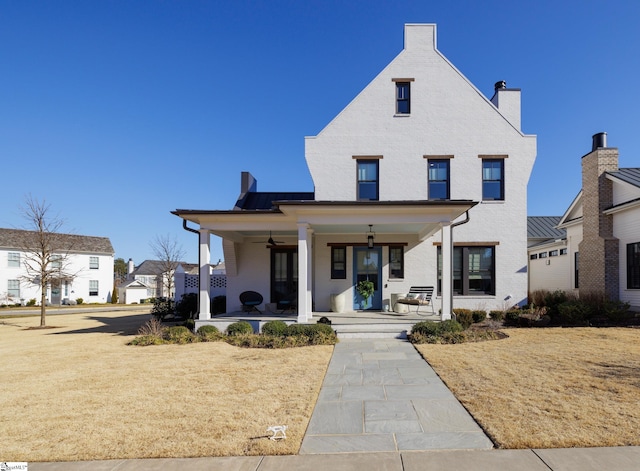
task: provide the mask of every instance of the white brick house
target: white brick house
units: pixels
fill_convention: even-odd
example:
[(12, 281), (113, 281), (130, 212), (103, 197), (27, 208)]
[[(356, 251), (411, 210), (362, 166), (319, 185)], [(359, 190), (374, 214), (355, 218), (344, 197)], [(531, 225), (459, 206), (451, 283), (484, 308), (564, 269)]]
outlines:
[[(520, 130), (520, 91), (498, 81), (493, 98), (484, 97), (437, 49), (435, 24), (405, 24), (404, 49), (318, 135), (306, 138), (306, 159), (316, 191), (305, 193), (259, 193), (254, 177), (243, 172), (240, 196), (233, 210), (177, 210), (172, 213), (200, 227), (200, 319), (208, 319), (208, 266), (210, 233), (222, 237), (227, 273), (227, 311), (241, 310), (238, 295), (245, 290), (259, 291), (269, 303), (296, 292), (298, 322), (309, 322), (313, 312), (329, 311), (332, 299), (341, 298), (347, 310), (393, 308), (393, 296), (415, 286), (436, 286), (435, 304), (443, 319), (451, 317), (452, 308), (494, 307), (527, 302), (527, 184), (536, 156), (536, 137)], [(365, 306), (353, 286), (367, 277), (375, 283), (375, 293)]]
[[(66, 258), (65, 273), (71, 276), (63, 276), (58, 282), (50, 284), (47, 288), (46, 297), (48, 303), (56, 305), (67, 299), (74, 300), (82, 298), (84, 303), (103, 303), (110, 302), (114, 283), (114, 251), (109, 238), (78, 235), (60, 234), (60, 244), (64, 249)], [(38, 280), (32, 279), (25, 268), (25, 262), (28, 256), (24, 249), (33, 238), (35, 232), (13, 229), (0, 229), (0, 304), (22, 304), (34, 299), (40, 303), (40, 288)]]

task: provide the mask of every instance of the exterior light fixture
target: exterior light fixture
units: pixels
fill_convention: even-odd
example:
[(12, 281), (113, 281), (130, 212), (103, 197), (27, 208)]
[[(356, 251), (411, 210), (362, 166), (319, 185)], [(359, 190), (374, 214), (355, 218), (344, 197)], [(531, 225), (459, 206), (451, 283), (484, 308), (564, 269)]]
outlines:
[(369, 249), (373, 249), (374, 247), (374, 238), (375, 234), (372, 230), (372, 225), (369, 225), (369, 231), (367, 235), (367, 245)]

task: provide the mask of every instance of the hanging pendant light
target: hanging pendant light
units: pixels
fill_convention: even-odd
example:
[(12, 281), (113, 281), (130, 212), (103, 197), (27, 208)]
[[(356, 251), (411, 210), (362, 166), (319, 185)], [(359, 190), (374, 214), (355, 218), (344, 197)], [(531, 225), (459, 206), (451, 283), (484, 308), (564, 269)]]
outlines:
[(367, 245), (369, 249), (373, 249), (374, 247), (374, 238), (375, 234), (372, 230), (372, 225), (369, 225), (369, 231), (367, 234)]

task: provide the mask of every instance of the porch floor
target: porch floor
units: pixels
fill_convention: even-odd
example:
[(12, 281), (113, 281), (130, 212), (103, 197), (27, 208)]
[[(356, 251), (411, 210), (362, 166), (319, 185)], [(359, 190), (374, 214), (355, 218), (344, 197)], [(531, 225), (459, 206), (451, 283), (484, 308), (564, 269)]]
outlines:
[[(339, 338), (406, 338), (407, 334), (416, 323), (427, 320), (439, 321), (441, 317), (428, 311), (417, 313), (413, 310), (411, 312), (403, 313), (376, 311), (349, 311), (341, 313), (327, 312), (313, 312), (310, 324), (316, 323), (322, 317), (327, 317), (331, 322), (332, 327), (337, 333)], [(214, 325), (223, 332), (229, 324), (242, 320), (249, 322), (253, 327), (255, 332), (261, 331), (262, 325), (268, 321), (281, 320), (289, 324), (297, 322), (297, 312), (274, 313), (266, 312), (259, 313), (255, 312), (233, 312), (213, 316), (211, 320), (196, 320), (196, 327), (207, 324)]]

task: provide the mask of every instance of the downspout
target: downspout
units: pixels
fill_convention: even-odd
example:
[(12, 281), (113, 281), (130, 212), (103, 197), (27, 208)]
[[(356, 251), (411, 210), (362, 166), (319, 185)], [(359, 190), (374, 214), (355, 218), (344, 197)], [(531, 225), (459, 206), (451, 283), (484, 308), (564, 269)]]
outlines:
[[(468, 209), (465, 213), (465, 219), (461, 221), (457, 222), (451, 224), (450, 239), (451, 237), (450, 243), (453, 250), (453, 229), (458, 226), (468, 223), (470, 220), (469, 213)], [(453, 320), (457, 320), (455, 313), (453, 309), (453, 280), (451, 280), (451, 289), (449, 294), (450, 298), (451, 313)], [(453, 266), (453, 260), (450, 260), (451, 266)], [(451, 254), (453, 258), (453, 251), (452, 249)]]
[[(194, 229), (187, 226), (187, 220), (183, 218), (183, 229), (190, 232), (194, 233), (198, 235), (198, 237), (200, 236), (200, 232), (199, 231)], [(201, 267), (200, 260), (200, 250), (198, 250), (198, 280), (197, 285), (199, 290), (200, 288), (200, 265)], [(198, 305), (197, 307), (199, 313), (200, 311), (200, 297), (198, 294)], [(199, 240), (198, 238), (198, 242), (199, 244)]]

